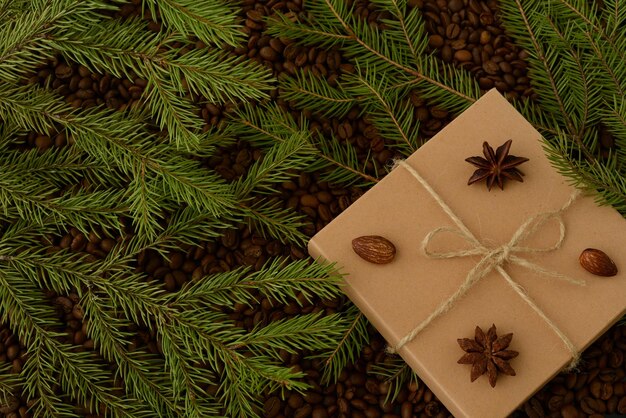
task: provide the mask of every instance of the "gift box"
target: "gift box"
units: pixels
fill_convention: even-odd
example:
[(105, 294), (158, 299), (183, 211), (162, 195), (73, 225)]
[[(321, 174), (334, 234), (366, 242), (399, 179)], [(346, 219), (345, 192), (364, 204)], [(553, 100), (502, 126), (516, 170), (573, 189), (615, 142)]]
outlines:
[[(580, 194), (550, 163), (544, 151), (542, 136), (496, 91), (489, 92), (414, 153), (315, 236), (309, 242), (309, 254), (336, 263), (345, 277), (344, 290), (393, 348), (404, 342), (398, 353), (456, 417), (505, 417), (534, 394), (624, 314), (626, 303), (626, 221), (611, 207), (598, 206), (591, 195)], [(508, 348), (520, 354), (508, 361), (516, 376), (498, 374), (496, 386), (492, 388), (486, 374), (470, 383), (472, 365), (456, 363), (465, 354), (457, 339), (474, 338), (477, 325), (485, 331), (495, 323), (499, 335), (514, 333)], [(464, 159), (482, 154), (485, 140), (495, 148), (512, 139), (510, 153), (529, 160), (518, 167), (524, 173), (523, 182), (507, 180), (502, 191), (496, 184), (489, 192), (484, 183), (466, 184), (476, 169)], [(352, 240), (360, 236), (383, 236), (394, 244), (397, 254), (388, 264), (374, 264), (360, 257), (352, 248)], [(587, 248), (599, 249), (614, 261), (619, 272), (610, 278), (593, 274), (583, 268), (578, 257)], [(417, 335), (407, 340), (412, 331)]]

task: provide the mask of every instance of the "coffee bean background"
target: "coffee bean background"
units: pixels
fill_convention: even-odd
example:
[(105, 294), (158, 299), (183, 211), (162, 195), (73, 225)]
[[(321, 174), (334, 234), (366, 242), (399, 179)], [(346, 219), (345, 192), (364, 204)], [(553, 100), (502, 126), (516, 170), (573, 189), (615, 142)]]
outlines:
[[(385, 340), (370, 326), (370, 341), (362, 350), (356, 363), (345, 368), (335, 384), (323, 384), (321, 378), (322, 360), (310, 360), (307, 351), (299, 354), (280, 353), (284, 363), (304, 372), (311, 389), (304, 394), (287, 392), (284, 399), (273, 393), (265, 393), (260, 414), (269, 418), (325, 418), (336, 417), (375, 418), (450, 417), (449, 413), (426, 386), (420, 382), (405, 385), (394, 402), (384, 403), (391, 384), (369, 372), (374, 365), (384, 364), (390, 360), (384, 351)], [(536, 100), (528, 75), (527, 53), (516, 46), (501, 27), (497, 0), (409, 0), (410, 6), (422, 10), (429, 37), (429, 49), (445, 62), (469, 71), (484, 90), (495, 87), (512, 100)], [(597, 417), (609, 414), (626, 414), (626, 367), (623, 360), (626, 347), (626, 328), (616, 324), (585, 352), (580, 370), (575, 373), (560, 374), (514, 413), (512, 417)], [(248, 225), (234, 225), (217, 240), (186, 246), (164, 257), (152, 250), (139, 254), (134, 268), (159, 282), (165, 291), (175, 292), (188, 281), (243, 266), (258, 270), (272, 257), (281, 256), (294, 260), (307, 258), (306, 249), (264, 238)], [(243, 46), (224, 49), (244, 59), (254, 60), (271, 69), (277, 77), (292, 77), (299, 71), (307, 71), (334, 84), (342, 74), (354, 72), (354, 65), (337, 50), (300, 46), (288, 39), (271, 37), (266, 32), (265, 18), (277, 12), (295, 16), (306, 13), (306, 1), (242, 0), (239, 15), (248, 40)], [(80, 65), (57, 58), (49, 62), (23, 81), (58, 91), (73, 107), (85, 109), (100, 105), (119, 112), (141, 104), (146, 81), (138, 77), (120, 79), (107, 74), (97, 74)], [(344, 144), (354, 148), (366, 174), (380, 178), (385, 175), (385, 166), (396, 153), (357, 107), (341, 119), (326, 118), (309, 110), (299, 110), (283, 99), (280, 88), (271, 92), (271, 99), (297, 120), (304, 115), (311, 130), (336, 138)], [(305, 173), (293, 172), (292, 178), (281, 185), (272, 198), (306, 216), (302, 232), (311, 237), (360, 197), (366, 191), (358, 187), (343, 187), (323, 181), (321, 172)], [(308, 301), (302, 294), (297, 301), (285, 305), (263, 297), (253, 306), (237, 304), (227, 311), (237, 325), (247, 329), (301, 313), (322, 312), (329, 314), (344, 310), (349, 302), (344, 298)], [(71, 344), (79, 351), (94, 349), (76, 293), (59, 294), (49, 291), (45, 296), (58, 313), (65, 335), (61, 342)], [(117, 245), (123, 243), (124, 237), (106, 237), (98, 230), (86, 235), (71, 227), (63, 236), (42, 237), (51, 252), (66, 249), (87, 255), (87, 261), (101, 259)], [(229, 182), (245, 174), (252, 163), (263, 157), (263, 152), (243, 140), (220, 150), (203, 162)], [(411, 93), (409, 98), (420, 125), (420, 136), (427, 140), (452, 120), (453, 116)], [(15, 334), (5, 326), (0, 326), (0, 363), (8, 363), (11, 373), (20, 373), (27, 355)], [(225, 124), (238, 103), (213, 104), (196, 97), (188, 97), (198, 105), (198, 114), (206, 123), (205, 129)], [(24, 137), (23, 148), (45, 149), (72, 145), (72, 138), (60, 131), (30, 133)], [(158, 355), (162, 348), (149, 324), (135, 324), (130, 330), (136, 335), (127, 349), (143, 349)], [(360, 18), (383, 29), (387, 13), (366, 0), (347, 0)], [(0, 417), (15, 418), (30, 417), (27, 400), (17, 393), (0, 407)], [(122, 19), (137, 16), (147, 19), (151, 30), (160, 30), (159, 17), (141, 11), (140, 0), (131, 0), (114, 16)], [(605, 153), (614, 146), (612, 137), (605, 132), (599, 140)], [(206, 48), (202, 42), (193, 42), (184, 48)], [(88, 414), (79, 408), (82, 417), (100, 417)], [(218, 387), (206, 387), (207, 393), (214, 393)]]

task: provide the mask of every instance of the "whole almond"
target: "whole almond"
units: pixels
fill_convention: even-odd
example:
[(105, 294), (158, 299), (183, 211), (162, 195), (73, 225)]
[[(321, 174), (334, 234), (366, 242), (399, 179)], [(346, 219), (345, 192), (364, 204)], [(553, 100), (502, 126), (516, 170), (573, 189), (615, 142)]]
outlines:
[(352, 240), (352, 247), (356, 254), (365, 260), (372, 263), (379, 264), (385, 264), (391, 262), (395, 256), (396, 252), (396, 249), (393, 243), (384, 237), (375, 235), (368, 236), (362, 236)]
[(580, 254), (579, 260), (582, 267), (586, 270), (595, 275), (607, 277), (616, 275), (618, 271), (616, 266), (607, 254), (600, 250), (591, 248), (587, 248)]

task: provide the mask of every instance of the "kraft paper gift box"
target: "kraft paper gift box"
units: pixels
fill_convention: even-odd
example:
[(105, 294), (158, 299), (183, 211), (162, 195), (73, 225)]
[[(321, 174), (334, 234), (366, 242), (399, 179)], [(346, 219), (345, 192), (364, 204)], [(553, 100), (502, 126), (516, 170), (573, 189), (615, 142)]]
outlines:
[[(626, 221), (612, 208), (595, 204), (593, 196), (582, 195), (561, 213), (565, 236), (559, 248), (543, 252), (519, 252), (514, 254), (543, 269), (559, 273), (581, 283), (575, 284), (506, 260), (501, 267), (525, 292), (543, 314), (544, 318), (524, 300), (495, 268), (477, 282), (446, 312), (436, 318), (398, 352), (455, 417), (504, 417), (513, 411), (572, 361), (572, 354), (548, 320), (570, 341), (578, 352), (582, 351), (619, 319), (626, 310)], [(454, 294), (484, 255), (440, 259), (426, 256), (421, 243), (430, 232), (441, 227), (449, 229), (432, 237), (427, 250), (438, 253), (460, 251), (474, 247), (449, 230), (459, 228), (425, 188), (404, 166), (400, 165), (310, 240), (309, 251), (313, 257), (335, 262), (345, 277), (344, 291), (374, 325), (392, 347)], [(490, 91), (404, 162), (418, 173), (485, 248), (492, 249), (507, 243), (525, 221), (538, 215), (559, 211), (576, 190), (547, 160), (541, 135), (496, 91)], [(499, 374), (496, 386), (490, 387), (486, 374), (470, 383), (470, 365), (456, 363), (464, 353), (457, 342), (457, 338), (473, 338), (476, 325), (486, 331), (493, 324), (497, 325), (498, 335), (514, 333), (509, 349), (519, 351), (519, 356), (509, 361), (517, 376)], [(463, 160), (468, 157), (482, 155), (483, 140), (495, 148), (512, 138), (511, 154), (530, 159), (518, 168), (525, 174), (523, 183), (507, 181), (502, 192), (496, 185), (488, 192), (484, 182), (466, 185), (475, 168)], [(392, 263), (377, 265), (365, 261), (352, 250), (352, 239), (366, 235), (381, 235), (394, 243), (397, 251)], [(619, 270), (614, 277), (598, 277), (583, 269), (579, 263), (579, 254), (588, 247), (603, 250), (615, 262)], [(525, 238), (518, 246), (549, 249), (560, 239), (559, 220), (553, 216)]]

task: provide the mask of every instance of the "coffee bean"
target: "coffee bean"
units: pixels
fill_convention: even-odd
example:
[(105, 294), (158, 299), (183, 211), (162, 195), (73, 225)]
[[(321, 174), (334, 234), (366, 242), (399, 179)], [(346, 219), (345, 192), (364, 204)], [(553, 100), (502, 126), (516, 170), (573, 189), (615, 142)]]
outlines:
[(329, 418), (329, 415), (327, 409), (322, 407), (316, 407), (313, 411), (311, 416), (313, 417), (311, 418)]
[(79, 304), (75, 304), (73, 307), (72, 311), (72, 315), (79, 320), (83, 318), (84, 315), (84, 311), (81, 305)]
[(304, 397), (304, 401), (307, 403), (314, 404), (318, 404), (322, 402), (323, 400), (323, 396), (318, 393), (311, 391), (310, 391), (306, 393)]
[(446, 27), (446, 37), (449, 39), (456, 39), (459, 35), (461, 31), (461, 29), (459, 25), (455, 23), (452, 23)]
[(278, 53), (274, 49), (269, 46), (264, 46), (266, 47), (261, 48), (259, 52), (259, 54), (263, 59), (271, 61), (276, 61), (278, 58)]
[(222, 245), (227, 248), (232, 249), (236, 248), (236, 247), (238, 243), (238, 237), (235, 231), (231, 229), (225, 231), (225, 232), (221, 238)]
[(621, 398), (620, 399), (617, 406), (617, 412), (620, 414), (626, 414), (626, 396), (625, 396)]
[(563, 396), (557, 395), (555, 395), (550, 398), (548, 402), (548, 409), (551, 411), (559, 411), (563, 406), (564, 405)]
[(409, 402), (403, 402), (401, 408), (401, 417), (404, 418), (412, 418), (413, 412), (413, 404)]
[(612, 384), (608, 382), (604, 382), (601, 387), (600, 393), (599, 394), (599, 398), (606, 401), (606, 400), (610, 399), (613, 394), (613, 388)]
[(12, 360), (16, 359), (20, 352), (20, 348), (18, 344), (16, 344), (8, 347), (6, 351), (7, 356), (8, 360), (12, 361)]
[(164, 285), (166, 290), (172, 292), (176, 290), (176, 282), (172, 274), (169, 273), (165, 276), (164, 281)]
[(20, 404), (20, 402), (18, 398), (14, 396), (7, 396), (5, 400), (4, 399), (0, 401), (0, 413), (7, 414), (9, 414), (15, 411), (19, 408)]
[(480, 21), (482, 25), (487, 26), (491, 25), (494, 21), (493, 15), (490, 13), (486, 12), (480, 14)]
[[(339, 409), (340, 413), (346, 415), (350, 412), (350, 407), (349, 403), (346, 399), (342, 398), (339, 398), (337, 402)], [(625, 412), (626, 410), (626, 396), (625, 399), (624, 403), (625, 407)]]
[(457, 60), (462, 62), (471, 60), (472, 59), (472, 55), (470, 51), (464, 50), (459, 50), (455, 52), (454, 57)]
[(60, 63), (55, 69), (55, 75), (60, 79), (66, 79), (70, 78), (73, 74), (73, 70), (71, 66), (67, 65), (68, 64)]
[(325, 222), (329, 222), (333, 217), (331, 212), (328, 206), (321, 203), (318, 207), (318, 212), (320, 219)]
[(301, 394), (295, 393), (291, 395), (290, 396), (287, 402), (290, 407), (294, 409), (294, 410), (299, 408), (303, 405), (304, 401)]
[(366, 402), (364, 400), (360, 399), (352, 399), (351, 401), (351, 405), (355, 408), (362, 411), (366, 410), (368, 406)]
[(280, 412), (281, 404), (280, 399), (275, 396), (267, 399), (264, 403), (264, 417), (269, 418), (273, 418), (277, 416)]
[(460, 11), (464, 8), (463, 0), (449, 0), (447, 5), (449, 10), (455, 13)]
[(562, 418), (580, 418), (580, 415), (578, 411), (574, 405), (570, 404), (569, 405), (565, 405), (560, 411)]
[[(620, 368), (623, 363), (624, 359), (624, 357), (623, 352), (619, 349), (615, 348), (614, 350), (609, 353), (609, 366), (613, 368)], [(610, 148), (610, 145), (609, 147), (606, 148)]]
[(110, 238), (104, 238), (100, 243), (100, 248), (104, 251), (108, 253), (109, 252), (113, 249), (116, 244), (116, 241)]
[(43, 150), (49, 149), (53, 144), (53, 143), (52, 139), (48, 136), (42, 135), (36, 137), (35, 141), (35, 145), (38, 149)]
[(313, 408), (312, 406), (307, 404), (300, 408), (295, 411), (294, 418), (306, 418), (310, 416), (312, 412)]
[(441, 57), (444, 62), (451, 62), (453, 57), (453, 53), (452, 49), (449, 45), (445, 45), (441, 50)]
[(62, 296), (60, 296), (55, 299), (54, 304), (58, 307), (66, 314), (71, 312), (73, 308), (73, 303), (69, 298)]
[(316, 208), (319, 204), (318, 200), (315, 196), (307, 194), (300, 197), (300, 204), (303, 206), (312, 208)]
[(498, 73), (500, 69), (499, 65), (493, 61), (490, 60), (483, 63), (483, 68), (487, 74), (494, 75)]
[(78, 234), (80, 235), (75, 236), (70, 245), (71, 250), (76, 252), (83, 251), (87, 243), (87, 238), (82, 234)]
[(81, 329), (74, 334), (74, 336), (73, 343), (76, 345), (81, 345), (85, 342), (87, 338), (85, 334), (86, 333), (83, 333)]
[(492, 37), (491, 33), (488, 31), (485, 30), (480, 33), (480, 35), (479, 42), (483, 45), (487, 44), (491, 41)]
[(381, 418), (381, 413), (379, 410), (374, 407), (370, 407), (364, 411), (366, 418)]
[(444, 45), (444, 41), (443, 37), (437, 34), (429, 36), (429, 41), (428, 43), (431, 48), (440, 48)]
[(580, 402), (580, 406), (583, 412), (590, 414), (597, 412), (597, 407), (596, 402), (598, 401), (590, 397), (584, 397)]

